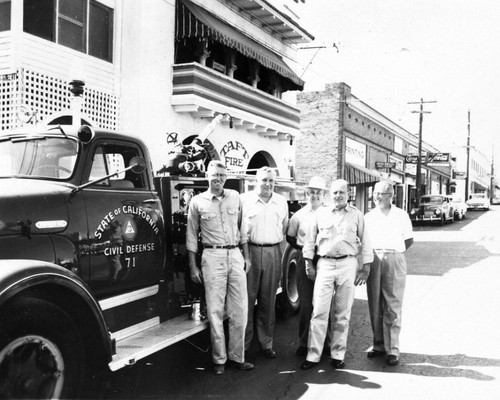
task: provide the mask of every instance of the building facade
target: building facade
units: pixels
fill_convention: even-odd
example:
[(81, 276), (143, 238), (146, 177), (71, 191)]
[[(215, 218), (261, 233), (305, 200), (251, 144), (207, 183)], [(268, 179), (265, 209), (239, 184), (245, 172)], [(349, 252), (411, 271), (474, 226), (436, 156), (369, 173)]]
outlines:
[(281, 95), (286, 90), (302, 90), (304, 82), (294, 73), (297, 45), (311, 42), (314, 38), (296, 22), (303, 1), (285, 1), (279, 7), (265, 0), (159, 0), (137, 1), (102, 0), (0, 0), (0, 46), (1, 130), (12, 129), (26, 123), (66, 123), (71, 97), (69, 82), (80, 81), (85, 83), (82, 99), (82, 120), (92, 125), (126, 132), (144, 138), (150, 150), (155, 170), (161, 170), (178, 146), (189, 142), (203, 131), (216, 116), (223, 115), (223, 119), (207, 137), (205, 143), (213, 158), (224, 160), (230, 169), (237, 171), (251, 170), (264, 165), (275, 167), (281, 177), (291, 177), (292, 142), (300, 130), (300, 113), (298, 108), (282, 100)]
[[(352, 94), (349, 86), (344, 83), (327, 84), (324, 91), (298, 93), (297, 103), (301, 111), (301, 134), (297, 137), (296, 170), (298, 180), (306, 180), (312, 175), (321, 174), (330, 180), (342, 178), (350, 182), (350, 199), (361, 211), (367, 211), (373, 207), (372, 194), (374, 184), (381, 179), (387, 179), (395, 183), (395, 204), (408, 211), (416, 202), (416, 166), (413, 155), (418, 153), (418, 137), (410, 133)], [(448, 194), (450, 189), (450, 174), (451, 170), (449, 162), (435, 163), (426, 158), (421, 160), (421, 193)], [(429, 144), (424, 142), (421, 146), (424, 154), (440, 154), (438, 150)]]

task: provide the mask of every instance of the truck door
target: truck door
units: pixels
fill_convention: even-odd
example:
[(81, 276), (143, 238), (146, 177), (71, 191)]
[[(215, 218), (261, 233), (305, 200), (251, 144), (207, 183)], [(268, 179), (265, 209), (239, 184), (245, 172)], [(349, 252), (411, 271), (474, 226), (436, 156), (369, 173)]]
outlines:
[[(97, 294), (109, 294), (118, 291), (129, 290), (158, 282), (162, 274), (163, 262), (164, 231), (161, 206), (157, 195), (153, 190), (147, 173), (137, 174), (127, 171), (83, 189), (87, 211), (89, 232), (90, 258), (90, 285)], [(144, 157), (140, 147), (133, 142), (96, 140), (92, 143), (87, 174), (87, 182), (126, 168), (133, 157), (138, 156)]]

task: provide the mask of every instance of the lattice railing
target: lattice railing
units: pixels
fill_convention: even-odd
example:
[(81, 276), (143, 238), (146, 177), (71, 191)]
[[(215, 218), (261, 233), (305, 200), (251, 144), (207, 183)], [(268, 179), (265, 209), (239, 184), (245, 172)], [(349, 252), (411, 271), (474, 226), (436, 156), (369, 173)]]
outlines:
[[(69, 90), (69, 81), (45, 75), (31, 70), (22, 69), (15, 73), (6, 75), (0, 75), (0, 93), (1, 99), (0, 110), (1, 126), (2, 130), (15, 128), (21, 126), (22, 122), (17, 118), (17, 113), (23, 105), (32, 110), (36, 116), (30, 122), (42, 121), (53, 114), (66, 110), (70, 112), (70, 100), (72, 95)], [(117, 131), (120, 127), (120, 108), (119, 99), (114, 95), (90, 88), (86, 86), (83, 98), (82, 114), (87, 115), (98, 127)]]

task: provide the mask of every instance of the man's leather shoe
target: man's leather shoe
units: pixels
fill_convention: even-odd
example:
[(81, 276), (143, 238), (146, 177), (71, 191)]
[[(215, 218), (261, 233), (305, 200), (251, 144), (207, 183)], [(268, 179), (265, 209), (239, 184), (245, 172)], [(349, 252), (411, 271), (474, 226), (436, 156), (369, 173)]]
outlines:
[(302, 357), (307, 355), (307, 347), (301, 346), (297, 349), (296, 354), (297, 356), (301, 356)]
[(389, 355), (387, 359), (387, 364), (391, 366), (395, 366), (399, 364), (399, 357), (395, 355)]
[(276, 358), (277, 354), (276, 353), (272, 348), (267, 348), (269, 349), (265, 349), (262, 351), (265, 356), (271, 359), (272, 359)]
[(225, 370), (225, 368), (224, 364), (214, 364), (214, 372), (216, 375), (220, 375), (224, 374)]
[(379, 350), (378, 350), (372, 350), (368, 352), (367, 355), (368, 358), (372, 358), (383, 355), (387, 352)]
[(316, 362), (310, 362), (312, 361), (305, 360), (301, 365), (301, 369), (306, 370), (310, 369), (318, 365), (320, 363)]
[(343, 360), (333, 359), (332, 357), (331, 361), (331, 365), (332, 363), (333, 368), (337, 369), (341, 369), (345, 367), (345, 362)]
[(240, 370), (251, 370), (254, 368), (254, 364), (247, 362), (240, 363), (232, 360), (230, 360), (229, 365), (233, 368)]

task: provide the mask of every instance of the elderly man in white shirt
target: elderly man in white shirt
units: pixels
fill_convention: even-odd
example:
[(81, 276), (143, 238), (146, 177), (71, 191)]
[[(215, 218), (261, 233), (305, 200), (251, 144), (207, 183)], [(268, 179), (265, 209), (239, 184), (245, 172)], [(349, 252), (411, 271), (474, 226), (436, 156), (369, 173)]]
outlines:
[[(268, 358), (276, 358), (276, 353), (273, 348), (273, 341), (275, 321), (275, 306), (276, 294), (281, 278), (281, 264), (282, 252), (280, 244), (284, 239), (288, 222), (288, 204), (284, 197), (274, 192), (276, 174), (274, 170), (268, 167), (262, 167), (256, 173), (257, 185), (255, 190), (241, 195), (243, 214), (248, 235), (242, 240), (248, 243), (250, 256), (247, 269), (248, 313), (248, 321), (245, 336), (245, 350), (249, 349), (253, 337), (254, 317), (255, 313), (257, 337), (262, 351)], [(258, 301), (257, 310), (255, 310), (256, 299)]]
[(407, 266), (404, 252), (413, 244), (413, 235), (411, 221), (406, 212), (392, 204), (394, 193), (393, 185), (389, 181), (377, 182), (374, 188), (373, 197), (376, 207), (365, 215), (366, 228), (371, 238), (374, 251), (374, 260), (367, 282), (368, 303), (373, 334), (373, 349), (366, 354), (369, 359), (387, 354), (387, 364), (393, 366), (399, 364), (399, 336), (401, 328), (402, 306), (406, 280)]

